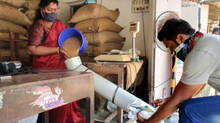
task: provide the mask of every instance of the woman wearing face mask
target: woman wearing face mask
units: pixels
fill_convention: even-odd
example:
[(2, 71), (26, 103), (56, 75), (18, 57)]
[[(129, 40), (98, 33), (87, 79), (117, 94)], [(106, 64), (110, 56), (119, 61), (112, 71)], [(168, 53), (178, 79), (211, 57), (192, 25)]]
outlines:
[[(61, 31), (68, 27), (67, 26), (58, 20), (56, 20), (57, 13), (58, 7), (58, 1), (56, 0), (41, 0), (40, 4), (39, 5), (39, 10), (37, 10), (35, 19), (33, 24), (30, 28), (29, 33), (29, 44), (28, 49), (33, 58), (32, 68), (35, 69), (66, 69), (64, 62), (64, 57), (60, 54), (60, 50), (58, 46), (58, 37)], [(65, 105), (55, 109), (49, 111), (49, 113), (50, 123), (83, 123), (85, 122), (85, 118), (81, 115), (79, 107), (77, 103), (78, 102), (73, 102), (73, 103)]]

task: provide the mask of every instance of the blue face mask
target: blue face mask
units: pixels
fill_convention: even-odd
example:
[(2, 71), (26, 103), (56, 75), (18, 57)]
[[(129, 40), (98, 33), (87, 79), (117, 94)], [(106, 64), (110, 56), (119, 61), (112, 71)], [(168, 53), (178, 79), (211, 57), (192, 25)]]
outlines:
[(176, 57), (180, 59), (180, 60), (184, 62), (188, 53), (190, 52), (190, 47), (191, 37), (189, 38), (184, 42), (182, 43), (175, 49), (174, 54), (175, 56), (176, 54)]
[(50, 22), (54, 22), (56, 20), (57, 14), (55, 13), (45, 13), (43, 17), (44, 19), (45, 20)]

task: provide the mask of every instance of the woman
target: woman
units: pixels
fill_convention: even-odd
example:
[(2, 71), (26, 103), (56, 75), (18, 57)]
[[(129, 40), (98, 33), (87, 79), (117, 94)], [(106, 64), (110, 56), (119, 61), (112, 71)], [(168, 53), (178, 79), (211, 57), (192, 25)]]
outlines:
[[(58, 37), (61, 31), (68, 27), (61, 22), (57, 20), (56, 19), (57, 12), (58, 8), (58, 1), (56, 0), (41, 0), (40, 4), (39, 5), (39, 9), (36, 13), (36, 18), (35, 16), (34, 24), (30, 27), (29, 34), (29, 44), (28, 48), (29, 52), (33, 55), (33, 59), (32, 68), (35, 69), (66, 69), (64, 62), (64, 57), (60, 54), (60, 50), (58, 46)], [(85, 122), (85, 118), (81, 115), (79, 107), (76, 101), (72, 103), (63, 106), (49, 111), (50, 122), (53, 123), (83, 123)]]

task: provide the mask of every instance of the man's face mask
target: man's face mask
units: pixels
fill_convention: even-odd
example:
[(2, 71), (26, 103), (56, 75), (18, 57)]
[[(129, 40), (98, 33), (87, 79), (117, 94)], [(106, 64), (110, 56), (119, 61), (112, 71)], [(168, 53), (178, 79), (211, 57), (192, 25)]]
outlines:
[(54, 22), (56, 20), (57, 14), (55, 13), (45, 13), (43, 16), (44, 20), (51, 22)]
[(180, 59), (180, 60), (184, 62), (188, 53), (190, 52), (190, 47), (191, 37), (189, 38), (178, 46), (175, 50), (174, 49), (173, 55), (177, 55), (175, 56)]

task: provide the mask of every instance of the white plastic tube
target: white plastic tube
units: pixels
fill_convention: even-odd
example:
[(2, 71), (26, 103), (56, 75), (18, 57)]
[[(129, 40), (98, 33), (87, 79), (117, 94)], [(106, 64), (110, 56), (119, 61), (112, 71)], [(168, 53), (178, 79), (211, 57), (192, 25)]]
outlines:
[(89, 69), (85, 66), (83, 65), (79, 56), (65, 60), (65, 64), (68, 70), (73, 70), (79, 72), (92, 72), (94, 76), (95, 84), (95, 90), (96, 92), (104, 97), (115, 104), (121, 108), (126, 111), (129, 111), (128, 106), (129, 106), (135, 103), (138, 103), (138, 106), (143, 107), (147, 107), (148, 109), (149, 110), (153, 112), (155, 111), (155, 108), (141, 100), (135, 96), (130, 93), (119, 87), (113, 83), (106, 79)]

